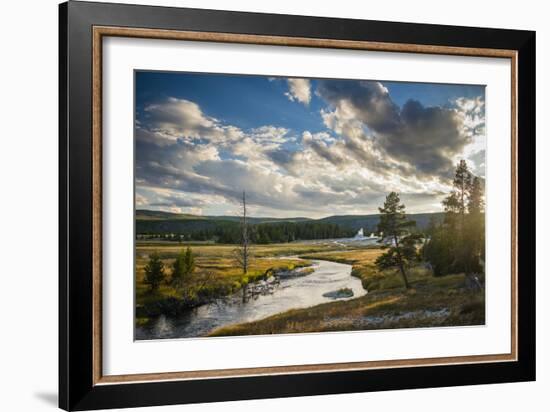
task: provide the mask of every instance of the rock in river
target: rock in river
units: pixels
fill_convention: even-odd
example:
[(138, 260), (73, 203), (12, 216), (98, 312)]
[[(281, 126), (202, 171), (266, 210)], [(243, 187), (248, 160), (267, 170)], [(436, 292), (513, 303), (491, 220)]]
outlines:
[(324, 297), (335, 299), (346, 298), (353, 297), (354, 295), (354, 291), (348, 288), (343, 288), (334, 291), (328, 292), (323, 294), (323, 298)]

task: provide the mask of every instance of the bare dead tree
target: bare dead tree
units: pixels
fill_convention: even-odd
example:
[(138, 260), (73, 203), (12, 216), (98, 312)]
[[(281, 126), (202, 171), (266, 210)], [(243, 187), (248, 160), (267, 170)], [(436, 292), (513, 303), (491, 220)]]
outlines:
[(246, 199), (245, 193), (243, 190), (242, 205), (242, 212), (240, 221), (241, 237), (240, 243), (239, 247), (235, 251), (235, 257), (238, 263), (242, 269), (244, 274), (247, 275), (251, 257), (250, 241), (249, 234), (247, 218)]

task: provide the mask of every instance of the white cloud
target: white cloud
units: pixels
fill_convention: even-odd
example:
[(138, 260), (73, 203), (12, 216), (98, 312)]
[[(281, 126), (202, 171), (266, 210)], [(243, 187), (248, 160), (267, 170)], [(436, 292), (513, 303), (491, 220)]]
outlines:
[[(474, 142), (476, 133), (484, 133), (484, 124), (483, 97), (473, 100), (461, 99), (457, 100), (454, 108), (436, 106), (432, 107), (425, 106), (417, 100), (408, 100), (401, 108), (392, 101), (387, 88), (378, 82), (372, 81), (324, 80), (319, 82), (317, 94), (331, 105), (331, 110), (321, 110), (321, 115), (326, 126), (347, 139), (348, 146), (354, 149), (353, 153), (376, 153), (380, 156), (371, 156), (371, 169), (376, 164), (379, 172), (388, 172), (407, 177), (413, 175), (422, 180), (449, 179), (454, 170), (456, 159), (464, 156), (465, 148)], [(381, 162), (372, 161), (377, 157)]]
[[(385, 87), (375, 85), (366, 89), (370, 97), (349, 95), (350, 88), (342, 87), (324, 91), (331, 96), (331, 106), (321, 111), (322, 121), (328, 130), (319, 132), (306, 131), (297, 136), (284, 127), (265, 125), (247, 130), (224, 123), (204, 113), (200, 106), (188, 100), (170, 98), (158, 104), (146, 106), (145, 115), (136, 126), (136, 204), (140, 207), (200, 214), (231, 214), (237, 212), (242, 190), (246, 190), (252, 213), (276, 216), (305, 216), (318, 217), (331, 214), (375, 213), (387, 191), (396, 190), (402, 194), (411, 212), (436, 208), (448, 186), (437, 173), (426, 173), (414, 161), (425, 161), (430, 166), (441, 158), (430, 157), (432, 153), (446, 159), (455, 154), (464, 155), (462, 142), (456, 147), (440, 141), (452, 137), (469, 135), (468, 142), (476, 142), (471, 138), (472, 130), (482, 131), (484, 116), (482, 99), (473, 101), (457, 100), (456, 107), (439, 113), (414, 103), (404, 112), (393, 105)], [(454, 134), (437, 135), (450, 127), (455, 129)], [(435, 121), (433, 130), (423, 126)], [(470, 161), (475, 162), (479, 156), (471, 156)], [(292, 99), (305, 103), (293, 95)]]
[(297, 101), (305, 105), (309, 105), (311, 98), (311, 85), (309, 79), (293, 78), (286, 79), (289, 87), (289, 91), (284, 94), (292, 101)]
[(286, 136), (289, 131), (288, 129), (281, 127), (277, 127), (270, 125), (266, 126), (262, 126), (251, 130), (251, 137), (256, 141), (278, 143), (283, 143), (287, 141), (287, 137)]
[[(462, 132), (471, 136), (471, 142), (464, 147), (464, 151), (453, 159), (457, 162), (459, 157), (474, 157), (476, 153), (484, 152), (486, 147), (485, 112), (485, 101), (480, 97), (470, 99), (460, 98), (453, 102), (456, 107), (456, 111), (461, 123)], [(478, 170), (485, 167), (484, 163), (474, 162), (474, 169)], [(479, 156), (475, 159), (481, 159)]]
[(144, 108), (145, 114), (145, 120), (149, 126), (149, 131), (157, 134), (167, 139), (173, 140), (182, 139), (186, 140), (201, 139), (208, 139), (212, 141), (224, 142), (237, 140), (242, 137), (243, 133), (240, 129), (234, 126), (227, 126), (222, 124), (217, 119), (205, 115), (197, 104), (188, 100), (170, 97), (162, 102), (149, 105)]

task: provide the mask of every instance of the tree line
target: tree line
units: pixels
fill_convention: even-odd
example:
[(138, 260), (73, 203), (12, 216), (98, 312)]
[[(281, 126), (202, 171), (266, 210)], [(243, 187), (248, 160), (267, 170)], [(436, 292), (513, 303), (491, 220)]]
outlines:
[[(252, 243), (259, 244), (284, 243), (294, 241), (349, 237), (353, 236), (356, 232), (352, 229), (343, 227), (335, 223), (321, 222), (272, 222), (268, 223), (248, 224), (249, 238)], [(237, 223), (233, 223), (229, 225), (222, 225), (210, 228), (190, 229), (184, 233), (166, 234), (156, 234), (152, 233), (139, 235), (143, 239), (161, 239), (173, 241), (215, 241), (216, 243), (233, 244), (240, 244), (242, 239), (242, 227)]]

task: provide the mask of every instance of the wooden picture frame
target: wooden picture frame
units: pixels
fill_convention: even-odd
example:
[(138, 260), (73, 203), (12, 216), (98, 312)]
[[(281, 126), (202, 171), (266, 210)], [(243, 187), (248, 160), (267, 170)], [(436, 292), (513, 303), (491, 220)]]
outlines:
[[(59, 407), (68, 410), (80, 410), (311, 395), (535, 380), (535, 32), (523, 31), (279, 15), (82, 2), (60, 4), (60, 65), (59, 76), (60, 98), (60, 157), (59, 338)], [(512, 150), (511, 165), (512, 198), (511, 291), (511, 353), (504, 354), (320, 364), (106, 376), (102, 372), (102, 181), (107, 177), (102, 174), (102, 39), (109, 36), (119, 37), (287, 46), (502, 58), (511, 60), (512, 90), (510, 114)]]

